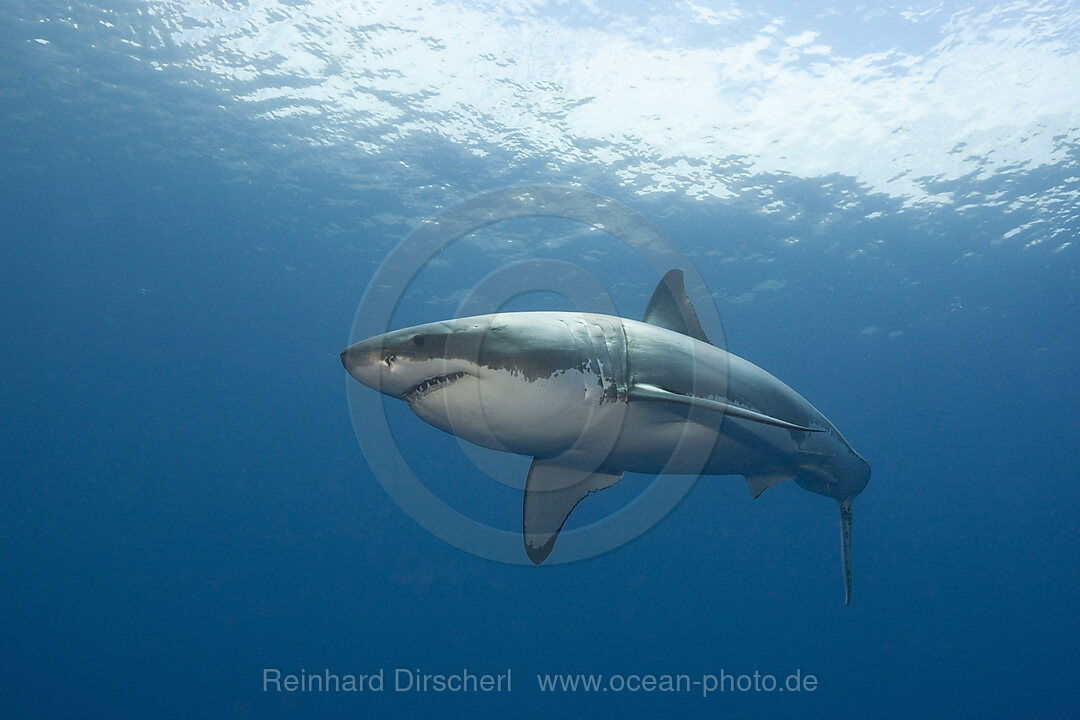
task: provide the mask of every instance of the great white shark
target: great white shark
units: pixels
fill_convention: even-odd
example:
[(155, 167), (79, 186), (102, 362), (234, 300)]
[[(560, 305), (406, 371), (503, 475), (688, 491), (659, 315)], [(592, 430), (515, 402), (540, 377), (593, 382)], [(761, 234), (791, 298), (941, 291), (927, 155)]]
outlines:
[(346, 371), (365, 386), (405, 401), (416, 415), (437, 428), (484, 447), (533, 457), (524, 492), (523, 535), (526, 554), (535, 565), (547, 559), (570, 512), (585, 496), (618, 483), (625, 471), (653, 474), (743, 475), (754, 498), (770, 487), (791, 478), (805, 490), (835, 499), (840, 509), (845, 605), (850, 603), (853, 584), (851, 553), (852, 501), (866, 486), (872, 470), (827, 418), (790, 387), (758, 366), (710, 343), (684, 287), (682, 270), (670, 270), (656, 287), (641, 321), (608, 315), (571, 312), (511, 312), (447, 320), (392, 331), (349, 346), (340, 355)]

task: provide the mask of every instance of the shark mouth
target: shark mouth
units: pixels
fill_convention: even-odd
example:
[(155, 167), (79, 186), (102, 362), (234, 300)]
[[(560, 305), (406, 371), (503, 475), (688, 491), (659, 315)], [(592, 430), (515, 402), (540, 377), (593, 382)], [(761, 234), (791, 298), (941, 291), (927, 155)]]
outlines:
[(401, 395), (401, 398), (410, 405), (422, 398), (434, 392), (451, 384), (455, 381), (465, 376), (467, 373), (461, 371), (457, 371), (446, 375), (441, 375), (426, 380), (414, 386)]

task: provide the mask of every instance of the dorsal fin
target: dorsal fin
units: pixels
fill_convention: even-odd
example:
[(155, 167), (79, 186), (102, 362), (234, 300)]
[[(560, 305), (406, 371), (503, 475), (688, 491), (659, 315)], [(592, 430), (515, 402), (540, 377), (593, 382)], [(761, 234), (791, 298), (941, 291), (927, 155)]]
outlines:
[(696, 311), (685, 290), (683, 271), (679, 269), (672, 269), (667, 272), (658, 284), (648, 304), (642, 321), (689, 336), (707, 343), (710, 342), (701, 325)]

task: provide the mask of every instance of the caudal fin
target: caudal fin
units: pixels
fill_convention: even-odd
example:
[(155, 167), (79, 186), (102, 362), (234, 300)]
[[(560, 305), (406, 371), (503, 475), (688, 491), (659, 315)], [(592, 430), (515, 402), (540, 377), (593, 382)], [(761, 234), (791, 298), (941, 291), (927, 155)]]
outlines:
[(842, 560), (845, 594), (845, 607), (850, 604), (853, 588), (852, 549), (852, 499), (848, 498), (839, 500), (842, 536)]

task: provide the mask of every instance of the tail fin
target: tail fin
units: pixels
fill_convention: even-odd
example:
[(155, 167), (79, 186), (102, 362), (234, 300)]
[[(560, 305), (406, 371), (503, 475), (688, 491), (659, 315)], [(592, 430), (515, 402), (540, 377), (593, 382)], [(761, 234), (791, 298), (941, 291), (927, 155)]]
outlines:
[(852, 498), (847, 498), (838, 500), (840, 511), (842, 538), (842, 562), (845, 591), (845, 607), (850, 604), (853, 588), (852, 549)]

